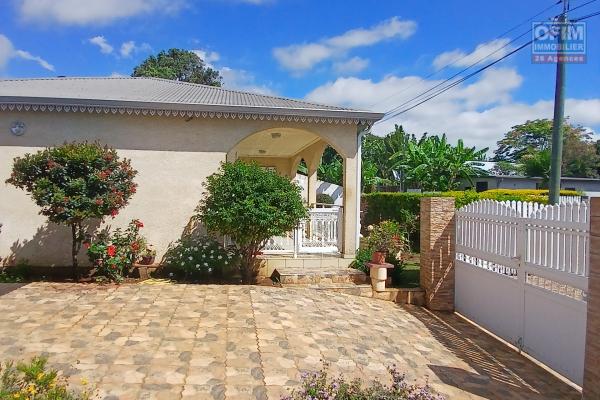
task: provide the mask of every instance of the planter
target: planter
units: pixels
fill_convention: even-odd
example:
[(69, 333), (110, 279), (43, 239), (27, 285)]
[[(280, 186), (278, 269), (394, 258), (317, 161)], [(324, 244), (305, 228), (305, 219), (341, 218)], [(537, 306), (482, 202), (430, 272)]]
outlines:
[(386, 252), (376, 251), (372, 253), (371, 262), (375, 264), (384, 264), (385, 262), (386, 256)]
[(141, 256), (139, 263), (141, 265), (152, 265), (155, 261), (155, 256)]

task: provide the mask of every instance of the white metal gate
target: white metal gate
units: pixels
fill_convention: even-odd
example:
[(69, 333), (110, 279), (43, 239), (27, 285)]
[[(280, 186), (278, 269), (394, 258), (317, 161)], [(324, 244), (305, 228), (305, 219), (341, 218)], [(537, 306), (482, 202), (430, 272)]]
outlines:
[(456, 244), (455, 307), (458, 312), (518, 347), (576, 383), (582, 385), (585, 344), (589, 246), (589, 210), (586, 202), (574, 202), (545, 207), (536, 203), (504, 202), (482, 200), (470, 204), (458, 210), (456, 216)]

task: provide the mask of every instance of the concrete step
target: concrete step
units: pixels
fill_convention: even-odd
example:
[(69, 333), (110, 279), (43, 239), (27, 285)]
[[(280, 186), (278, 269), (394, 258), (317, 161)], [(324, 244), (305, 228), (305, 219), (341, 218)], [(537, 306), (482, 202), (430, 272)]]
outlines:
[(363, 284), (367, 283), (367, 277), (364, 272), (351, 268), (339, 268), (303, 267), (284, 267), (280, 268), (276, 268), (271, 275), (271, 279), (284, 285), (290, 284), (295, 285), (326, 284), (340, 284), (344, 283), (359, 284)]

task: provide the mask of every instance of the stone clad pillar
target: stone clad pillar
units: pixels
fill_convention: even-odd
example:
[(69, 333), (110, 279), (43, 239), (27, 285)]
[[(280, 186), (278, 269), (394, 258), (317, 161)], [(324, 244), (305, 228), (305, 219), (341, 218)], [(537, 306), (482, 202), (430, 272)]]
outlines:
[(584, 377), (582, 392), (583, 399), (600, 399), (600, 198), (591, 198), (590, 205), (590, 245), (589, 278), (587, 298), (587, 320)]
[(429, 309), (439, 311), (454, 311), (454, 290), (455, 224), (455, 205), (454, 198), (434, 197), (423, 197), (420, 202), (420, 285), (425, 291), (425, 304)]

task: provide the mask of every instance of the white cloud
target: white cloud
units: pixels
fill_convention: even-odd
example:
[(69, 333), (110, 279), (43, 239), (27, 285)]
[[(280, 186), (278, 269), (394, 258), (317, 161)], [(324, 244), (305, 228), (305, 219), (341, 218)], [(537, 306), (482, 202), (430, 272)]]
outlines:
[(146, 52), (152, 52), (152, 47), (147, 43), (143, 43), (138, 46), (135, 41), (131, 40), (122, 43), (119, 52), (121, 56), (126, 58), (131, 56), (133, 53)]
[(220, 60), (220, 55), (218, 52), (200, 49), (196, 49), (191, 51), (193, 52), (204, 61), (206, 65), (212, 68), (212, 64)]
[(179, 0), (86, 0), (84, 5), (81, 0), (17, 0), (17, 8), (20, 15), (24, 20), (48, 23), (52, 22), (64, 25), (106, 24), (121, 19), (155, 12), (166, 13), (175, 13), (185, 6), (185, 1)]
[[(450, 140), (455, 141), (461, 137), (470, 146), (495, 148), (496, 143), (513, 125), (537, 118), (552, 118), (553, 104), (552, 99), (544, 99), (531, 103), (513, 101), (512, 94), (522, 84), (523, 78), (512, 68), (489, 69), (475, 82), (461, 85), (414, 109), (396, 117), (374, 126), (374, 133), (382, 135), (392, 131), (394, 124), (403, 125), (408, 132), (419, 135), (425, 132), (433, 134), (447, 133)], [(389, 110), (440, 82), (413, 76), (388, 76), (378, 82), (369, 79), (341, 78), (316, 88), (306, 96), (307, 100), (324, 103), (341, 105), (361, 109), (372, 109), (382, 112)], [(593, 99), (566, 99), (565, 114), (570, 116), (570, 122), (590, 127), (600, 128), (600, 98)]]
[(11, 59), (17, 58), (29, 61), (33, 61), (40, 65), (43, 68), (50, 71), (54, 71), (55, 70), (54, 66), (41, 57), (33, 55), (29, 52), (24, 50), (15, 49), (11, 41), (5, 36), (0, 34), (0, 69), (4, 68), (8, 64)]
[(360, 72), (367, 68), (369, 64), (369, 60), (359, 57), (353, 57), (345, 61), (334, 62), (333, 67), (334, 71), (340, 74), (351, 74)]
[[(469, 66), (476, 63), (489, 62), (497, 60), (506, 55), (512, 48), (508, 44), (511, 40), (502, 38), (504, 39), (497, 39), (477, 45), (475, 49), (471, 53), (467, 53), (462, 50), (457, 49), (439, 54), (433, 61), (433, 66), (437, 69), (442, 68), (451, 63), (456, 67), (462, 67)], [(489, 57), (484, 58), (493, 52), (494, 54)]]
[(88, 41), (93, 44), (98, 46), (102, 54), (108, 54), (112, 53), (114, 49), (113, 46), (108, 43), (104, 36), (99, 35), (91, 38)]
[(223, 67), (218, 70), (223, 79), (224, 87), (226, 88), (250, 92), (267, 95), (274, 95), (275, 93), (271, 88), (265, 85), (261, 85), (256, 83), (254, 75), (245, 70), (238, 69), (234, 69), (227, 67)]
[(135, 48), (135, 42), (131, 40), (132, 41), (123, 42), (120, 48), (120, 52), (121, 56), (125, 57), (129, 57), (134, 50)]
[(382, 41), (398, 37), (398, 38), (405, 39), (413, 35), (417, 26), (416, 22), (409, 20), (401, 20), (397, 17), (393, 17), (370, 28), (362, 28), (350, 30), (340, 35), (323, 39), (315, 43), (294, 44), (289, 46), (274, 48), (272, 53), (281, 66), (297, 74), (309, 70), (319, 63), (332, 58), (343, 56), (350, 50), (354, 48), (374, 45)]

